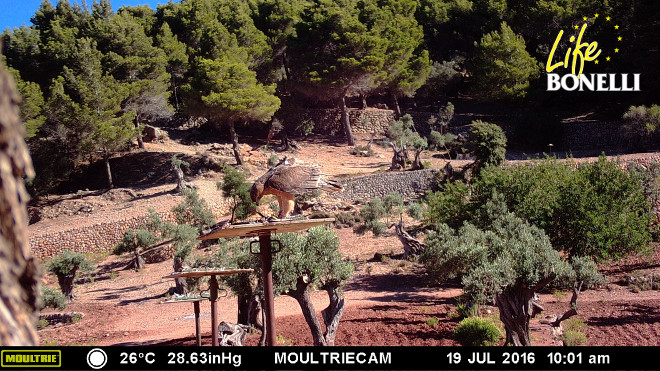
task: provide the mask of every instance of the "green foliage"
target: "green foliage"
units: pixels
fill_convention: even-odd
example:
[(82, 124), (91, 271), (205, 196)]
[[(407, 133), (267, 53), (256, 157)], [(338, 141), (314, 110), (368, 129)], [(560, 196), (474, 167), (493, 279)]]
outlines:
[(648, 139), (650, 135), (660, 129), (660, 106), (654, 104), (649, 107), (645, 106), (630, 106), (628, 110), (624, 113), (623, 118), (625, 122), (625, 135), (632, 140), (644, 140)]
[(585, 334), (579, 331), (574, 330), (570, 330), (566, 329), (560, 338), (565, 346), (582, 346), (586, 345), (587, 339)]
[(41, 291), (41, 309), (46, 308), (52, 308), (60, 310), (64, 310), (66, 307), (67, 299), (65, 295), (58, 291), (52, 289), (46, 286), (42, 286)]
[(483, 36), (480, 42), (475, 44), (476, 49), (474, 57), (471, 63), (475, 81), (474, 92), (482, 97), (494, 99), (514, 99), (524, 97), (529, 86), (529, 82), (539, 76), (540, 68), (539, 63), (528, 54), (523, 37), (515, 34), (505, 21), (501, 23), (499, 31), (494, 31)]
[(362, 222), (362, 220), (359, 213), (353, 212), (340, 212), (334, 215), (335, 221), (335, 226), (342, 228), (346, 227), (351, 228), (357, 224)]
[(276, 166), (280, 161), (279, 157), (275, 154), (271, 154), (267, 162), (268, 167), (270, 168)]
[(46, 269), (50, 272), (58, 276), (74, 276), (78, 270), (89, 271), (94, 269), (94, 267), (84, 255), (80, 253), (75, 253), (69, 250), (65, 250), (51, 259), (51, 261), (46, 264)]
[(26, 132), (26, 138), (31, 138), (35, 136), (40, 128), (44, 123), (46, 118), (42, 113), (45, 102), (41, 89), (37, 83), (22, 80), (19, 71), (13, 68), (8, 68), (9, 72), (13, 75), (19, 93), (21, 97), (20, 110), (20, 115), (21, 121), (25, 124)]
[[(375, 198), (369, 201), (360, 211), (359, 217), (364, 223), (354, 228), (354, 232), (358, 234), (363, 234), (370, 230), (375, 236), (381, 235), (390, 225), (390, 218), (395, 214), (401, 214), (403, 207), (403, 200), (400, 194), (392, 192), (382, 198)], [(385, 218), (385, 222), (381, 221)]]
[(587, 328), (587, 324), (581, 319), (577, 318), (570, 318), (562, 322), (562, 327), (567, 331), (571, 330), (574, 331), (584, 332)]
[(221, 189), (224, 197), (229, 199), (232, 207), (232, 213), (231, 222), (235, 218), (244, 219), (251, 215), (256, 207), (250, 196), (250, 191), (251, 185), (246, 182), (245, 175), (231, 166), (226, 164), (223, 170), (224, 174), (222, 183), (217, 184), (218, 189)]
[(497, 343), (501, 334), (495, 325), (490, 321), (477, 317), (470, 317), (462, 320), (454, 331), (454, 338), (463, 346), (491, 346)]
[(143, 229), (139, 229), (135, 230), (131, 229), (125, 230), (125, 232), (120, 242), (113, 250), (113, 254), (120, 255), (126, 252), (133, 252), (138, 247), (142, 248), (150, 246), (156, 243), (157, 237), (151, 231)]
[[(549, 277), (575, 277), (575, 273), (569, 264), (561, 259), (558, 252), (553, 249), (548, 238), (542, 230), (529, 224), (509, 213), (497, 218), (486, 231), (466, 223), (456, 233), (445, 225), (440, 225), (437, 231), (428, 232), (425, 241), (427, 246), (420, 260), (426, 267), (431, 277), (441, 280), (461, 276), (465, 295), (476, 303), (485, 303), (492, 302), (496, 295), (507, 289), (520, 286), (533, 287), (543, 279)], [(565, 285), (573, 284), (567, 279), (557, 280)]]
[(424, 200), (427, 205), (426, 209), (422, 214), (422, 220), (425, 225), (433, 227), (443, 223), (455, 228), (463, 224), (463, 221), (468, 220), (472, 214), (469, 206), (470, 194), (470, 189), (465, 183), (459, 182), (446, 182), (442, 190), (434, 192), (427, 192)]
[(474, 154), (476, 158), (476, 164), (478, 169), (488, 166), (500, 166), (505, 160), (507, 139), (502, 129), (497, 125), (484, 122), (478, 120), (472, 122), (472, 128), (470, 132), (470, 142), (474, 148)]
[(215, 224), (215, 217), (209, 206), (204, 199), (200, 198), (198, 192), (194, 189), (183, 189), (184, 200), (173, 208), (172, 209), (177, 224), (185, 224), (193, 226), (199, 231)]
[(478, 306), (468, 303), (463, 303), (459, 302), (456, 306), (456, 310), (448, 314), (448, 318), (453, 319), (461, 320), (467, 318), (476, 316), (478, 313)]
[(424, 205), (422, 203), (418, 202), (411, 202), (407, 205), (406, 209), (406, 213), (412, 218), (416, 220), (421, 220), (425, 211)]
[(440, 320), (436, 317), (431, 317), (426, 320), (425, 323), (426, 324), (432, 327), (436, 327), (438, 325), (439, 321)]
[(353, 264), (348, 261), (344, 260), (339, 250), (339, 239), (335, 232), (331, 229), (323, 227), (310, 228), (307, 233), (286, 233), (276, 236), (286, 248), (287, 253), (276, 255), (273, 262), (273, 269), (274, 291), (285, 295), (289, 290), (295, 290), (298, 278), (305, 276), (313, 286), (323, 289), (341, 286), (352, 274), (354, 269)]
[(472, 202), (483, 206), (495, 191), (502, 194), (507, 205), (515, 214), (544, 229), (557, 249), (565, 252), (571, 256), (589, 256), (597, 258), (618, 258), (629, 252), (645, 250), (650, 240), (649, 226), (652, 219), (650, 206), (637, 177), (621, 169), (617, 161), (609, 161), (602, 155), (597, 162), (581, 164), (575, 169), (571, 164), (548, 158), (529, 166), (518, 166), (501, 169), (491, 167), (484, 170), (475, 184)]
[(314, 121), (310, 119), (305, 119), (296, 127), (295, 131), (301, 135), (306, 137), (312, 134), (314, 129), (315, 125)]
[(374, 152), (370, 145), (360, 146), (362, 145), (355, 145), (350, 151), (351, 154), (356, 156), (359, 157), (370, 157), (374, 156)]

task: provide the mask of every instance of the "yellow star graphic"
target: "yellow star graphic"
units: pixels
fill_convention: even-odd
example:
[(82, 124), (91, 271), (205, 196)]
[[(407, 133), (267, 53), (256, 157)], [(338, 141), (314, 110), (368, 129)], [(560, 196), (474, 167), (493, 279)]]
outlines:
[(607, 61), (610, 61), (611, 58), (608, 56), (606, 58)]
[(585, 21), (588, 19), (585, 15), (583, 18), (584, 22)]
[(574, 26), (575, 29), (579, 29), (579, 26), (577, 25)]
[(607, 16), (606, 19), (606, 21), (610, 21), (611, 17)]
[(613, 27), (618, 30), (620, 28), (618, 27), (620, 26), (616, 25)]
[(599, 14), (597, 13), (593, 15), (595, 16), (593, 17), (598, 18), (599, 16)]
[(618, 38), (618, 41), (622, 41), (622, 37), (620, 35)]
[(618, 53), (619, 51), (618, 47), (617, 49), (616, 47), (614, 50), (615, 53)]
[(594, 63), (597, 64), (599, 63), (599, 60), (595, 60)]

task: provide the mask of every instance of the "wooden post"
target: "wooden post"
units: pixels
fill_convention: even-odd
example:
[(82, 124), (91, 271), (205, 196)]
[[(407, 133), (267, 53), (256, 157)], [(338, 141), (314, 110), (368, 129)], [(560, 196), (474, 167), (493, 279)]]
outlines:
[(201, 346), (201, 336), (200, 315), (200, 303), (199, 301), (195, 301), (193, 302), (194, 308), (195, 321), (196, 333), (196, 344), (197, 346)]
[(211, 309), (212, 343), (213, 346), (218, 346), (219, 344), (218, 334), (217, 311), (218, 287), (218, 282), (215, 275), (212, 275), (209, 282), (210, 295)]
[(264, 289), (264, 302), (266, 322), (264, 325), (266, 332), (266, 346), (274, 346), (276, 341), (275, 330), (274, 300), (272, 274), (272, 257), (271, 232), (267, 230), (259, 233), (260, 249), (260, 255), (262, 267), (262, 273)]

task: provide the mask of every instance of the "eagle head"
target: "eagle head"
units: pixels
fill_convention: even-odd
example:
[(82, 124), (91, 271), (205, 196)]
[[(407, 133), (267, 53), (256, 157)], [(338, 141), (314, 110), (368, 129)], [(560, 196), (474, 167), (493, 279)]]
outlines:
[(260, 199), (264, 189), (264, 187), (263, 183), (255, 182), (251, 188), (250, 191), (250, 196), (253, 202), (257, 203)]

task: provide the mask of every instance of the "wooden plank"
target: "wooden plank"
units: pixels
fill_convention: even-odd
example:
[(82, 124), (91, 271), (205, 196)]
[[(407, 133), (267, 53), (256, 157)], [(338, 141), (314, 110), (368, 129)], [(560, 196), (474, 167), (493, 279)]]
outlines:
[(162, 302), (166, 304), (177, 303), (185, 303), (194, 302), (192, 303), (203, 301), (208, 301), (209, 299), (209, 297), (200, 297), (198, 298), (193, 298), (177, 300), (172, 299), (164, 302)]
[(295, 232), (305, 230), (310, 228), (327, 224), (334, 222), (335, 218), (324, 218), (320, 219), (295, 220), (285, 221), (277, 221), (261, 223), (255, 223), (231, 225), (221, 229), (213, 230), (207, 234), (197, 238), (200, 240), (204, 240), (245, 236), (256, 236), (264, 234)]
[(165, 278), (172, 278), (193, 277), (216, 276), (234, 275), (235, 274), (249, 273), (253, 272), (253, 269), (210, 269), (208, 270), (198, 270), (192, 271), (174, 272), (167, 276), (162, 277)]

